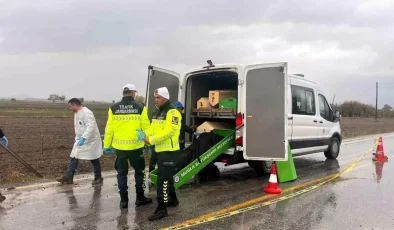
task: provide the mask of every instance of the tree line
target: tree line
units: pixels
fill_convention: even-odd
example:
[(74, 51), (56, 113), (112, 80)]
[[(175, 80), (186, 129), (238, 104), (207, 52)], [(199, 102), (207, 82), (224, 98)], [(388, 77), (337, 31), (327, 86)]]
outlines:
[[(54, 103), (58, 101), (61, 102), (65, 102), (66, 98), (66, 96), (62, 95), (54, 94), (50, 94), (50, 97), (49, 95), (48, 100), (53, 102)], [(136, 101), (143, 103), (145, 103), (145, 97), (137, 95), (135, 98)], [(81, 97), (79, 98), (78, 99), (82, 102), (80, 103), (84, 103), (84, 99), (85, 98)], [(115, 103), (115, 100), (113, 100), (112, 103)]]
[[(340, 104), (331, 104), (332, 109), (335, 111), (335, 110), (339, 110), (342, 116), (345, 117), (362, 117), (371, 118), (375, 117), (376, 113), (376, 107), (371, 105), (367, 104), (357, 101), (345, 101), (344, 103)], [(392, 107), (390, 105), (386, 104), (382, 108), (378, 108), (378, 118), (394, 118), (394, 111)]]

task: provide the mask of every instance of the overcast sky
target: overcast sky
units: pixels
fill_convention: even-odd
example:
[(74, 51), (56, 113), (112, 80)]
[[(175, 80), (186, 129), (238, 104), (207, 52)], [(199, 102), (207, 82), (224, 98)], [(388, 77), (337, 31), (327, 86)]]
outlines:
[(209, 58), (215, 63), (232, 63), (249, 64), (269, 62), (288, 62), (290, 73), (300, 73), (322, 85), (330, 102), (336, 93), (336, 101), (357, 100), (372, 104), (375, 100), (375, 81), (380, 83), (379, 108), (386, 103), (394, 105), (394, 53), (394, 1), (358, 1), (354, 0), (340, 1), (267, 1), (259, 0), (241, 1), (237, 0), (195, 1), (106, 0), (0, 0), (0, 98), (23, 94), (34, 97), (47, 98), (50, 93), (64, 94), (69, 98), (82, 96), (86, 99), (111, 101), (121, 99), (121, 87), (128, 83), (134, 83), (143, 95), (145, 91), (148, 64), (183, 73), (191, 68), (202, 67)]

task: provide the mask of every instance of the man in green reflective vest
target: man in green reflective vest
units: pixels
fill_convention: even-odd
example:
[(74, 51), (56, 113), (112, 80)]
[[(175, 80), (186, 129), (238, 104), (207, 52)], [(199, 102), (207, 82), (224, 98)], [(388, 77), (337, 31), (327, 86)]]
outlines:
[(146, 136), (144, 140), (146, 144), (154, 145), (158, 160), (157, 198), (158, 202), (158, 206), (153, 215), (148, 218), (151, 221), (157, 220), (168, 216), (166, 206), (177, 206), (179, 203), (175, 190), (173, 177), (176, 172), (176, 162), (180, 148), (179, 143), (179, 137), (180, 133), (182, 116), (179, 112), (169, 100), (170, 96), (167, 87), (162, 87), (154, 91), (155, 103), (158, 108), (157, 113), (152, 118), (152, 123), (149, 129), (145, 132)]

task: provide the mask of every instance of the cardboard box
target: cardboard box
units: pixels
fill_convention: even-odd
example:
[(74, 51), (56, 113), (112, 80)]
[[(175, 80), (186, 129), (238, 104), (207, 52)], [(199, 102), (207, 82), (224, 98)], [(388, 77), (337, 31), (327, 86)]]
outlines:
[(222, 109), (232, 109), (236, 110), (237, 106), (237, 99), (236, 99), (232, 97), (225, 99), (219, 102), (219, 108)]
[(230, 124), (223, 122), (215, 122), (207, 121), (205, 122), (199, 126), (198, 126), (196, 131), (199, 133), (208, 132), (212, 131), (214, 129), (233, 129), (235, 128), (234, 125), (230, 125)]
[(201, 108), (210, 109), (211, 107), (211, 106), (209, 102), (209, 98), (207, 97), (204, 97), (200, 98), (197, 102), (197, 107), (195, 108), (199, 109)]
[(209, 104), (210, 102), (211, 106), (216, 107), (218, 106), (220, 101), (224, 100), (231, 97), (237, 98), (237, 91), (231, 90), (211, 90), (213, 91), (209, 91)]

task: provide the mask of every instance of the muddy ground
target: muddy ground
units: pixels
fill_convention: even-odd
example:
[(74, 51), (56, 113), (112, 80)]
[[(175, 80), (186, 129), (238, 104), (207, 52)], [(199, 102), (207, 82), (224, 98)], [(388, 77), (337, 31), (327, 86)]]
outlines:
[[(19, 118), (7, 117), (5, 120), (3, 117), (1, 125), (9, 140), (9, 147), (42, 174), (46, 177), (51, 177), (60, 175), (64, 173), (68, 165), (69, 155), (74, 142), (74, 137), (73, 118), (46, 118), (31, 117)], [(0, 151), (0, 183), (13, 182), (24, 175), (20, 174), (32, 175), (28, 170), (14, 158), (1, 148)], [(114, 156), (102, 156), (101, 163), (104, 170), (113, 169)], [(92, 171), (91, 163), (87, 161), (80, 161), (78, 172), (87, 172)], [(97, 121), (101, 133), (103, 134), (106, 120), (98, 118)]]
[[(74, 140), (73, 117), (23, 117), (7, 116), (1, 118), (0, 125), (5, 132), (10, 142), (9, 147), (13, 150), (47, 178), (51, 178), (63, 175), (68, 165), (69, 156)], [(370, 134), (390, 132), (394, 132), (394, 119), (383, 119), (377, 122), (373, 119), (363, 118), (350, 119), (345, 117), (341, 122), (342, 131), (345, 137), (351, 137)], [(28, 171), (25, 167), (0, 147), (0, 184), (20, 182), (28, 180), (35, 179), (34, 175)], [(114, 170), (114, 156), (108, 156), (106, 155), (101, 158), (101, 162), (103, 170)], [(92, 172), (92, 167), (89, 161), (80, 161), (79, 167), (77, 173), (81, 173)], [(104, 130), (106, 121), (106, 117), (98, 117), (97, 120), (101, 134), (104, 134)]]

